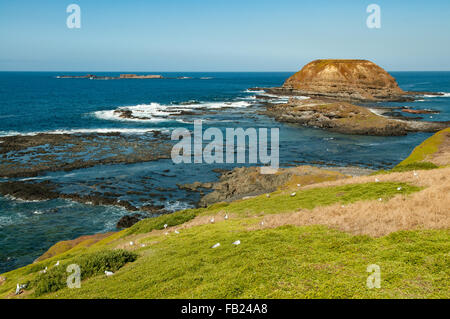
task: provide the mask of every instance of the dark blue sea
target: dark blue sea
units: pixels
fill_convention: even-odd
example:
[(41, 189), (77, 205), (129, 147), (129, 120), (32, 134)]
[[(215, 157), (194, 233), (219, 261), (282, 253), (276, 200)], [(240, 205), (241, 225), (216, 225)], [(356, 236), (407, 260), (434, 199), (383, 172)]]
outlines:
[[(204, 128), (217, 127), (221, 129), (239, 127), (271, 128), (277, 126), (280, 130), (280, 166), (308, 164), (343, 166), (357, 166), (375, 169), (392, 167), (409, 155), (413, 148), (432, 134), (418, 133), (400, 137), (379, 137), (344, 135), (320, 130), (279, 123), (259, 113), (262, 109), (255, 98), (256, 93), (246, 90), (252, 87), (280, 86), (292, 73), (160, 73), (169, 79), (145, 80), (134, 79), (116, 80), (63, 79), (56, 77), (62, 75), (83, 75), (87, 73), (0, 72), (0, 136), (31, 135), (42, 132), (76, 134), (92, 134), (104, 132), (118, 132), (130, 136), (145, 136), (149, 130), (159, 130), (169, 132), (178, 126), (192, 129), (193, 119), (202, 119)], [(84, 235), (115, 230), (117, 221), (121, 216), (132, 214), (125, 209), (113, 206), (94, 206), (61, 199), (41, 201), (28, 201), (0, 196), (0, 273), (28, 264), (58, 241), (72, 239)], [(160, 187), (172, 190), (165, 200), (156, 200), (156, 204), (164, 205), (170, 211), (192, 207), (197, 195), (178, 189), (177, 184), (198, 181), (215, 181), (219, 175), (213, 168), (231, 169), (242, 164), (200, 165), (188, 164), (175, 165), (169, 160), (163, 160), (131, 164), (103, 165), (69, 171), (56, 171), (39, 175), (36, 179), (57, 181), (66, 192), (84, 192), (87, 184), (107, 180), (118, 187), (123, 199), (134, 200), (127, 192), (131, 190), (149, 192)], [(450, 72), (391, 72), (403, 90), (441, 92), (447, 93), (443, 97), (424, 96), (415, 102), (393, 103), (378, 103), (373, 106), (406, 106), (416, 109), (436, 109), (440, 114), (425, 115), (425, 119), (431, 121), (450, 121)], [(141, 119), (123, 119), (113, 112), (118, 109), (129, 109)], [(207, 109), (199, 115), (177, 115), (181, 110), (189, 111)], [(153, 176), (153, 182), (143, 186), (142, 181), (145, 176)], [(98, 75), (118, 76), (118, 73), (94, 73)], [(168, 170), (171, 174), (160, 174)]]

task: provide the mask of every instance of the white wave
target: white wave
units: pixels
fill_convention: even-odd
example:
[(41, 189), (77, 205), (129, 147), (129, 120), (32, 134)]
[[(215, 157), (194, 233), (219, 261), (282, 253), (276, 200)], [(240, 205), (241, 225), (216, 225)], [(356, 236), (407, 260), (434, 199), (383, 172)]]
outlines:
[(382, 110), (378, 109), (367, 108), (370, 110), (368, 111), (370, 111), (376, 115), (380, 116), (384, 116), (383, 115), (384, 112)]
[(66, 130), (60, 129), (62, 130), (42, 131), (29, 132), (7, 131), (0, 131), (0, 137), (15, 136), (34, 136), (40, 134), (52, 134), (56, 135), (61, 134), (77, 134), (84, 133), (88, 134), (93, 133), (111, 133), (134, 134), (143, 134), (158, 130), (157, 129), (141, 128), (143, 129), (133, 128), (95, 128), (93, 129), (72, 129)]
[[(179, 115), (184, 111), (206, 108), (205, 109), (236, 108), (243, 108), (252, 105), (247, 101), (236, 101), (228, 102), (222, 101), (224, 102), (195, 102), (183, 104), (174, 104), (166, 105), (157, 103), (143, 104), (132, 106), (126, 106), (113, 110), (97, 111), (93, 114), (98, 118), (105, 120), (148, 122), (154, 122), (175, 121), (185, 123), (184, 119), (174, 118), (171, 117)], [(132, 118), (127, 118), (121, 117), (119, 111), (131, 111)]]
[(32, 213), (35, 215), (40, 215), (45, 213), (39, 210), (37, 210)]
[(243, 93), (256, 94), (263, 94), (266, 92), (263, 90), (250, 90), (246, 89), (248, 90), (243, 91)]
[(49, 200), (28, 200), (17, 198), (11, 195), (6, 195), (3, 197), (9, 200), (14, 201), (15, 201), (19, 203), (35, 203), (47, 201)]
[(425, 97), (429, 98), (446, 97), (450, 97), (450, 93), (448, 92), (437, 92), (443, 95), (422, 95)]
[(166, 210), (174, 212), (191, 208), (193, 208), (193, 206), (185, 202), (175, 201), (173, 202), (166, 202), (164, 205)]

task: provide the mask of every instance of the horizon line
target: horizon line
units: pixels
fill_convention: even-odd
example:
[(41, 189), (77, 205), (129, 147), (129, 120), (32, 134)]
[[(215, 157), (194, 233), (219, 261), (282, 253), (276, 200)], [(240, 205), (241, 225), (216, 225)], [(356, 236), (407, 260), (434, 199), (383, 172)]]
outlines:
[[(119, 70), (121, 71), (113, 70), (0, 70), (0, 72), (79, 72), (85, 73), (100, 72), (123, 73), (128, 73), (132, 72), (139, 73), (178, 73), (182, 72), (187, 73), (295, 73), (301, 70), (286, 70), (264, 71), (265, 70), (259, 71), (239, 71), (235, 70), (229, 71), (191, 71), (187, 70), (173, 71), (163, 71), (159, 70), (149, 71), (141, 71)], [(445, 69), (443, 70), (385, 70), (388, 72), (450, 72), (450, 69)]]

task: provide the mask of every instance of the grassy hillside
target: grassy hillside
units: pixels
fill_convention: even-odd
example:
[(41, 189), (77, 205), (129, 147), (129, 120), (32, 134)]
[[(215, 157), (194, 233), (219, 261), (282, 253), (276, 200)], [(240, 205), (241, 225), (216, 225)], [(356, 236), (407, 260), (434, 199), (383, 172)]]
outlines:
[[(288, 185), (273, 193), (230, 203), (218, 203), (207, 208), (187, 210), (142, 221), (128, 229), (106, 236), (99, 236), (57, 245), (37, 263), (0, 275), (0, 297), (7, 298), (449, 298), (450, 286), (447, 280), (450, 276), (450, 218), (449, 214), (450, 168), (442, 167), (430, 170), (390, 172), (375, 176), (368, 176), (329, 181), (303, 187)], [(66, 288), (66, 266), (76, 263), (81, 267), (82, 279), (81, 288)], [(367, 266), (377, 264), (381, 270), (381, 289), (367, 289), (366, 282), (368, 275)], [(28, 285), (20, 295), (13, 294), (17, 283)], [(104, 270), (115, 272), (113, 276), (105, 276)]]

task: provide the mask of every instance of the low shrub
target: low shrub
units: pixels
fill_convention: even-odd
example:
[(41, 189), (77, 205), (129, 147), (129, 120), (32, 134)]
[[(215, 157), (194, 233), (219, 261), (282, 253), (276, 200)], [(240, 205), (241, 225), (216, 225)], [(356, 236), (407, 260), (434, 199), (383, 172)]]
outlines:
[(53, 267), (45, 273), (40, 273), (33, 282), (31, 286), (35, 288), (35, 294), (38, 296), (42, 294), (59, 290), (66, 287), (68, 274), (65, 267), (69, 264), (77, 264), (81, 270), (81, 281), (99, 274), (103, 274), (106, 270), (114, 272), (118, 270), (126, 264), (126, 263), (135, 261), (137, 258), (137, 254), (121, 249), (118, 250), (107, 250), (94, 253), (88, 254), (66, 262), (66, 266), (62, 265)]

